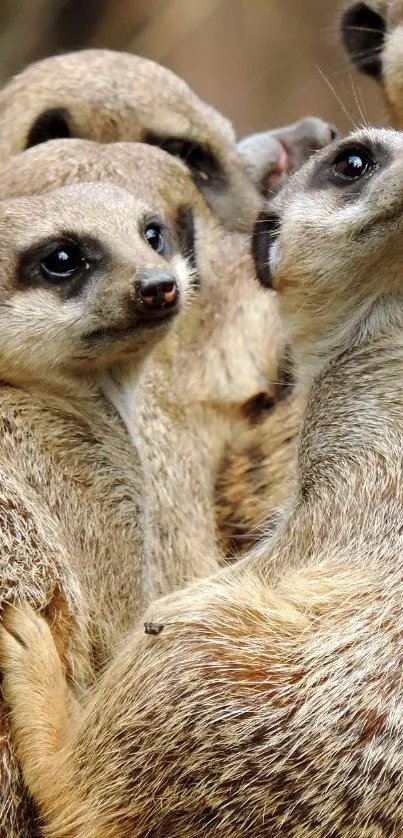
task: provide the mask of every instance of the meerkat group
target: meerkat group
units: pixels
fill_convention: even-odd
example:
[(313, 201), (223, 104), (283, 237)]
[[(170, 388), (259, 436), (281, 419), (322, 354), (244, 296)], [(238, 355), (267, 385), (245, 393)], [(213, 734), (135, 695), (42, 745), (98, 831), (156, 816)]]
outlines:
[[(336, 129), (314, 118), (237, 142), (231, 124), (166, 69), (134, 55), (92, 50), (47, 59), (29, 67), (0, 90), (0, 389), (1, 457), (0, 536), (5, 558), (0, 569), (0, 664), (4, 702), (0, 709), (0, 833), (10, 838), (41, 835), (57, 838), (193, 838), (268, 835), (375, 838), (403, 833), (403, 738), (400, 717), (401, 577), (400, 242), (403, 144), (397, 131), (366, 130), (338, 142)], [(382, 83), (395, 125), (399, 126), (399, 2), (346, 5), (341, 18), (341, 35), (353, 60)]]

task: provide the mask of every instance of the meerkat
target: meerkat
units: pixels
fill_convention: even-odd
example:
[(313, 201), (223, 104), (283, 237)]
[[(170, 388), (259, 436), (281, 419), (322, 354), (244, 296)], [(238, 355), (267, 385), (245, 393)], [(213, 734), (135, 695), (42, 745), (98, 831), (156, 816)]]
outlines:
[[(185, 253), (181, 200), (187, 201), (188, 175), (180, 161), (171, 160), (177, 192), (159, 203), (146, 178), (142, 196), (139, 176), (136, 195), (111, 184), (80, 184), (51, 191), (45, 195), (0, 202), (0, 381), (0, 469), (1, 473), (0, 532), (2, 559), (0, 578), (0, 607), (23, 597), (49, 614), (59, 649), (71, 680), (79, 689), (108, 658), (117, 640), (161, 587), (161, 580), (143, 553), (143, 484), (140, 461), (123, 424), (103, 392), (102, 381), (107, 372), (130, 362), (132, 373), (140, 370), (150, 352), (166, 336), (192, 291), (192, 272)], [(10, 746), (3, 704), (0, 725), (0, 833), (15, 838), (26, 835), (30, 822), (29, 807)], [(144, 150), (151, 161), (165, 156), (162, 151), (144, 146)]]
[[(227, 120), (199, 99), (187, 85), (168, 70), (140, 57), (103, 50), (87, 50), (50, 58), (32, 65), (8, 84), (0, 94), (0, 160), (57, 137), (67, 139), (78, 136), (107, 143), (120, 140), (140, 140), (158, 144), (169, 153), (182, 158), (206, 201), (226, 227), (234, 227), (246, 233), (261, 204), (261, 199), (285, 171), (296, 168), (314, 151), (335, 137), (336, 129), (318, 119), (308, 118), (289, 126), (244, 138), (236, 148), (233, 128)], [(243, 248), (234, 240), (233, 245), (215, 256), (216, 261), (223, 257), (225, 275), (232, 271), (234, 290), (242, 293), (248, 281), (247, 296), (234, 315), (245, 338), (236, 365), (236, 377), (251, 381), (245, 395), (252, 401), (246, 405), (242, 429), (248, 430), (244, 445), (239, 441), (225, 452), (218, 470), (215, 522), (222, 552), (239, 556), (259, 535), (269, 509), (259, 501), (269, 493), (274, 507), (279, 507), (288, 492), (288, 475), (279, 471), (283, 463), (289, 460), (288, 437), (280, 454), (278, 446), (283, 444), (277, 425), (274, 406), (277, 402), (277, 358), (283, 347), (282, 330), (277, 327), (269, 335), (272, 345), (263, 363), (268, 373), (266, 382), (262, 380), (262, 359), (267, 340), (260, 344), (262, 328), (255, 329), (256, 316), (261, 323), (263, 312), (256, 315), (257, 295), (248, 279), (253, 271), (249, 260), (242, 255)], [(217, 374), (232, 375), (235, 362), (228, 344), (220, 361), (217, 348), (209, 368), (211, 376), (214, 363), (219, 362)], [(228, 294), (224, 291), (223, 300), (216, 291), (217, 318), (227, 316)], [(200, 516), (205, 525), (198, 532), (211, 532), (211, 501)], [(202, 538), (199, 542), (201, 554), (212, 555), (213, 541), (212, 535), (204, 550)], [(273, 308), (268, 320), (278, 323), (274, 296), (265, 303)], [(298, 420), (294, 399), (289, 412), (296, 431)], [(178, 488), (189, 494), (186, 482), (181, 481), (180, 468), (177, 472)], [(257, 470), (249, 459), (252, 450), (262, 463)], [(255, 300), (252, 311), (248, 313), (248, 300), (251, 295)], [(254, 428), (246, 429), (245, 417), (250, 417)], [(151, 505), (154, 517), (160, 518), (157, 507)], [(260, 382), (261, 391), (255, 391), (256, 380)], [(156, 96), (160, 98), (159, 108), (154, 107)], [(214, 331), (215, 337), (219, 332), (219, 318)], [(166, 528), (161, 519), (161, 536)], [(22, 189), (32, 189), (30, 181)], [(183, 531), (177, 520), (177, 533)], [(221, 335), (218, 344), (225, 346)], [(164, 494), (162, 509), (167, 506)]]
[(368, 0), (364, 2), (353, 2), (349, 0), (344, 6), (340, 21), (340, 29), (341, 39), (351, 61), (359, 71), (372, 78), (381, 86), (391, 126), (399, 129), (403, 128), (403, 7), (402, 0)]
[(402, 612), (402, 548), (403, 352), (402, 237), (403, 137), (398, 131), (360, 130), (306, 164), (273, 201), (255, 231), (253, 246), (260, 282), (277, 288), (290, 333), (304, 404), (295, 495), (282, 528), (262, 552), (153, 605), (146, 614), (146, 634), (138, 627), (81, 707), (70, 708), (70, 693), (48, 623), (25, 604), (6, 611), (0, 634), (0, 660), (16, 750), (28, 785), (38, 805), (46, 838), (146, 838), (204, 838), (208, 832), (219, 838), (255, 838), (274, 835), (355, 838), (393, 838), (403, 831)]
[[(158, 204), (163, 204), (166, 194), (177, 193), (178, 167), (188, 186), (187, 203), (178, 223), (183, 225), (183, 245), (195, 273), (198, 296), (187, 307), (175, 329), (170, 332), (144, 363), (141, 373), (129, 363), (103, 380), (104, 390), (125, 421), (142, 464), (145, 553), (160, 575), (159, 594), (178, 587), (196, 576), (206, 575), (217, 570), (226, 541), (217, 539), (214, 498), (216, 476), (219, 470), (228, 471), (224, 460), (233, 448), (236, 459), (244, 437), (249, 433), (250, 417), (244, 406), (269, 388), (282, 357), (281, 324), (273, 298), (261, 292), (256, 284), (246, 236), (225, 230), (202, 200), (184, 166), (161, 151), (153, 156), (146, 145), (133, 143), (97, 144), (89, 140), (53, 141), (18, 155), (0, 170), (0, 197), (45, 192), (56, 185), (82, 181), (108, 181), (136, 192), (146, 166), (146, 179)], [(291, 445), (272, 437), (269, 442), (271, 454), (281, 447), (281, 454), (269, 464), (262, 462), (262, 471), (272, 469), (280, 477), (272, 491), (285, 493), (279, 465), (291, 457)], [(278, 385), (273, 383), (272, 423)], [(288, 426), (295, 422), (295, 411), (288, 409)], [(240, 554), (244, 545), (238, 540), (235, 547)], [(224, 529), (230, 528), (225, 518)]]

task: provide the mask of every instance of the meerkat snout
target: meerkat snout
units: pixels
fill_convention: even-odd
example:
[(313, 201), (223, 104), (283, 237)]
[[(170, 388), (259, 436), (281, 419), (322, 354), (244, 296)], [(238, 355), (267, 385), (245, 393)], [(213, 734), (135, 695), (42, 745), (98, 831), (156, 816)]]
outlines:
[(162, 268), (144, 269), (139, 275), (137, 284), (138, 292), (137, 301), (139, 314), (145, 317), (154, 317), (157, 312), (163, 316), (167, 313), (170, 313), (178, 305), (180, 294), (178, 285), (173, 273)]

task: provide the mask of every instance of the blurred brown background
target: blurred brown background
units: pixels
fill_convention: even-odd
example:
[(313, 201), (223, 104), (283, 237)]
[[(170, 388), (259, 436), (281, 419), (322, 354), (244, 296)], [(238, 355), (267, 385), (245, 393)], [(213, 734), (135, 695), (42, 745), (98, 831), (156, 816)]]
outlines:
[(365, 121), (379, 124), (385, 120), (376, 85), (351, 71), (339, 45), (337, 32), (338, 0), (0, 0), (0, 83), (31, 61), (50, 54), (88, 46), (101, 46), (132, 51), (149, 57), (169, 67), (184, 78), (204, 98), (217, 107), (233, 120), (240, 136), (245, 133), (287, 123), (307, 114), (317, 115), (334, 122), (344, 131)]

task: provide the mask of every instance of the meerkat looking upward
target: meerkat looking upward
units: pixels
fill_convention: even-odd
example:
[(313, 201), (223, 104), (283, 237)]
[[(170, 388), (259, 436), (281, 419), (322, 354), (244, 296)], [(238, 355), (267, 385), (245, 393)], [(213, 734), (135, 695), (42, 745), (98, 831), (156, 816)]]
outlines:
[(218, 838), (258, 838), (275, 835), (352, 838), (396, 838), (403, 830), (403, 726), (401, 676), (403, 661), (403, 534), (402, 530), (403, 372), (402, 214), (403, 138), (399, 132), (367, 129), (316, 155), (275, 199), (255, 229), (254, 251), (261, 283), (277, 288), (294, 347), (298, 374), (306, 399), (300, 446), (296, 497), (283, 526), (264, 552), (153, 605), (146, 614), (155, 636), (136, 631), (99, 681), (83, 710), (69, 714), (69, 692), (48, 625), (25, 606), (8, 610), (0, 636), (3, 687), (9, 704), (15, 744), (27, 783), (39, 805), (47, 838), (203, 838), (208, 830)]

